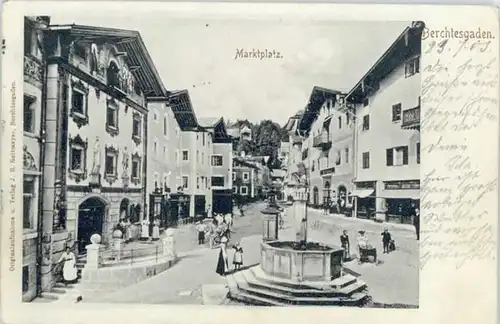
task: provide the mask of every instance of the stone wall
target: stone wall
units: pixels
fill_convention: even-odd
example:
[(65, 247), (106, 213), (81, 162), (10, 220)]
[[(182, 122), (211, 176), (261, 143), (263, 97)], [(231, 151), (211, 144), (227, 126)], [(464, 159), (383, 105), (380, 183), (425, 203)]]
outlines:
[(164, 259), (155, 264), (153, 263), (146, 263), (134, 265), (127, 265), (113, 266), (94, 269), (92, 268), (84, 268), (82, 272), (82, 281), (81, 281), (83, 289), (82, 294), (84, 300), (91, 301), (96, 299), (104, 294), (110, 293), (142, 281), (158, 274), (166, 270), (175, 264), (176, 260), (166, 260)]
[[(37, 237), (23, 240), (23, 256), (22, 283), (23, 287), (22, 300), (24, 302), (28, 302), (34, 299), (37, 293), (36, 288), (37, 284), (36, 269), (36, 259)], [(27, 288), (27, 290), (24, 289)]]

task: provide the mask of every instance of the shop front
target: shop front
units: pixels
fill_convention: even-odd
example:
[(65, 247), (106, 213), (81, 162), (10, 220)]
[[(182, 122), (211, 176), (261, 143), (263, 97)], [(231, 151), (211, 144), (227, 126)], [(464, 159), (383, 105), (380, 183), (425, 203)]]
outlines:
[(376, 191), (376, 182), (361, 182), (355, 183), (355, 188), (352, 193), (351, 197), (352, 196), (354, 200), (353, 213), (355, 218), (370, 219), (375, 216), (376, 206), (376, 199), (375, 195)]
[(384, 182), (384, 188), (380, 195), (385, 201), (386, 209), (386, 221), (391, 222), (405, 224), (413, 224), (414, 213), (416, 208), (419, 208), (420, 202), (420, 180), (408, 180), (406, 181), (388, 181)]

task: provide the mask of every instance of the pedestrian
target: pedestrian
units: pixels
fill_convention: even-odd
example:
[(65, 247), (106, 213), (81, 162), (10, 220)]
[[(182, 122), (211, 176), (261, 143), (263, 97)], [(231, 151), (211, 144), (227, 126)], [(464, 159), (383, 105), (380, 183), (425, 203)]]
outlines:
[(343, 234), (340, 236), (341, 246), (344, 250), (344, 260), (349, 260), (350, 258), (350, 245), (349, 238), (347, 230), (343, 230)]
[(235, 251), (233, 256), (233, 260), (234, 270), (240, 270), (242, 265), (243, 265), (243, 250), (239, 242), (237, 244), (233, 246), (233, 248)]
[(131, 223), (129, 218), (127, 217), (125, 220), (125, 226), (126, 240), (127, 244), (129, 242), (133, 239), (132, 230), (132, 223)]
[(415, 228), (417, 238), (417, 242), (419, 240), (420, 232), (420, 215), (419, 208), (415, 208), (414, 212), (414, 216), (413, 220)]
[(328, 213), (328, 211), (330, 203), (329, 199), (326, 199), (324, 204), (323, 206), (324, 210), (324, 214), (327, 215)]
[(206, 217), (208, 218), (212, 218), (212, 209), (210, 204), (208, 204), (206, 211)]
[(207, 230), (205, 226), (202, 222), (197, 222), (196, 225), (197, 225), (196, 227), (198, 234), (198, 244), (201, 245), (205, 243), (205, 233)]
[(154, 241), (159, 240), (160, 236), (160, 232), (159, 225), (160, 227), (160, 222), (158, 218), (155, 218), (154, 223), (153, 221), (152, 239)]
[(230, 213), (226, 213), (224, 217), (224, 221), (227, 223), (229, 227), (232, 227), (233, 223), (233, 221), (232, 217)]
[(228, 257), (227, 253), (226, 246), (228, 240), (225, 236), (221, 238), (220, 251), (218, 257), (217, 265), (216, 269), (216, 273), (222, 276), (225, 276), (229, 269), (228, 264)]
[(147, 218), (144, 218), (141, 224), (141, 240), (149, 240), (149, 227), (150, 223)]
[(388, 228), (385, 228), (381, 235), (382, 237), (383, 249), (383, 253), (389, 253), (389, 246), (391, 242), (391, 235), (388, 230)]
[(74, 283), (77, 281), (77, 276), (76, 259), (74, 254), (71, 250), (70, 247), (66, 247), (58, 262), (58, 263), (64, 265), (62, 266), (63, 278), (63, 283), (66, 285)]
[(215, 217), (215, 218), (217, 221), (217, 225), (221, 225), (223, 223), (224, 219), (224, 218), (221, 214), (217, 214)]

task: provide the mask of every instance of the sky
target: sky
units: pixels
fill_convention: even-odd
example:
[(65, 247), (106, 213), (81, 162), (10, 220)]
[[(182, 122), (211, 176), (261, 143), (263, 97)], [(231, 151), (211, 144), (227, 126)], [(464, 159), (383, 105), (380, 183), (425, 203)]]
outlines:
[[(78, 24), (135, 30), (139, 31), (167, 90), (188, 89), (197, 117), (223, 117), (227, 120), (246, 119), (254, 122), (269, 118), (283, 126), (289, 117), (305, 107), (313, 87), (318, 86), (343, 91), (350, 90), (387, 49), (410, 22), (310, 22), (303, 20), (288, 21), (215, 18), (180, 19), (163, 17), (161, 13), (129, 16), (116, 16), (79, 13), (67, 12), (61, 15), (51, 15), (51, 24)], [(284, 58), (268, 60), (246, 59), (235, 59), (236, 51), (242, 48), (246, 50), (266, 49), (279, 51)]]

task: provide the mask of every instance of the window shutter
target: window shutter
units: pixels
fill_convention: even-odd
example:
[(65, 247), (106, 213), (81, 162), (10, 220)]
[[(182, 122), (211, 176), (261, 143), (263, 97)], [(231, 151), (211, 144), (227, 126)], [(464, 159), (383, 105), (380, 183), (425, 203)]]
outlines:
[(403, 152), (403, 165), (408, 165), (408, 146), (406, 146), (402, 148)]
[(391, 148), (386, 150), (386, 165), (389, 166), (393, 166), (393, 149)]

